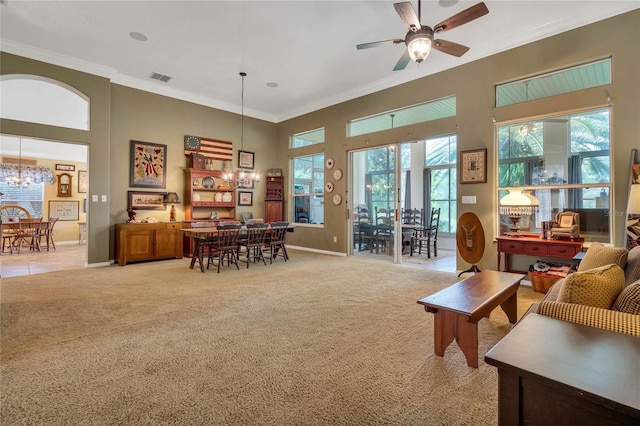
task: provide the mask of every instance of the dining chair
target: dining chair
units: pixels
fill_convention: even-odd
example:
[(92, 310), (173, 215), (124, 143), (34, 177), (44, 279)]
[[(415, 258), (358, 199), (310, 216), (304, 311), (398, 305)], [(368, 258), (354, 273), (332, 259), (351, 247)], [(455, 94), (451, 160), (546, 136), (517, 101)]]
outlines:
[[(226, 258), (229, 266), (233, 263), (239, 271), (238, 258), (238, 239), (243, 225), (238, 224), (232, 224), (228, 225), (219, 225), (217, 228), (217, 244), (212, 245), (208, 255), (207, 270), (212, 263), (217, 267), (218, 273), (220, 272), (220, 268)], [(213, 261), (217, 258), (217, 263)]]
[[(195, 246), (193, 256), (191, 261), (190, 268), (193, 269), (196, 261), (199, 262), (201, 272), (205, 273), (204, 264), (204, 259), (206, 255), (207, 260), (210, 252), (214, 249), (217, 244), (217, 231), (212, 233), (208, 233), (203, 236), (194, 237)], [(213, 227), (212, 222), (191, 222), (191, 228), (208, 228)]]
[(414, 251), (417, 249), (419, 256), (421, 253), (422, 247), (425, 246), (427, 253), (427, 257), (431, 259), (431, 249), (433, 247), (434, 257), (437, 257), (437, 239), (439, 220), (440, 212), (440, 208), (432, 208), (428, 227), (424, 226), (421, 231), (417, 231), (411, 241), (411, 248), (410, 255), (413, 256)]
[(394, 228), (392, 224), (387, 224), (383, 223), (376, 226), (376, 233), (375, 237), (376, 245), (376, 254), (378, 254), (380, 250), (388, 252), (389, 255), (393, 255), (394, 235)]
[(45, 226), (43, 223), (41, 238), (45, 238), (46, 245), (47, 251), (50, 251), (50, 246), (52, 246), (54, 251), (56, 249), (55, 242), (53, 236), (53, 230), (54, 226), (58, 220), (58, 217), (50, 217)]
[(8, 251), (10, 254), (13, 254), (13, 240), (16, 235), (16, 231), (15, 224), (6, 224), (0, 217), (0, 232), (2, 240), (2, 248), (0, 254), (4, 254)]
[[(263, 248), (266, 231), (270, 224), (260, 223), (256, 223), (254, 224), (246, 224), (247, 228), (245, 234), (246, 238), (239, 240), (239, 245), (238, 258), (239, 260), (247, 263), (247, 269), (251, 261), (255, 262), (261, 260), (266, 264)], [(243, 246), (246, 251), (246, 260), (242, 259), (242, 252)]]
[(17, 233), (13, 243), (15, 250), (20, 254), (22, 247), (27, 247), (31, 250), (41, 251), (40, 242), (42, 231), (41, 227), (42, 225), (42, 217), (37, 218), (20, 218)]
[(279, 255), (283, 257), (286, 262), (289, 258), (286, 248), (285, 241), (285, 237), (289, 224), (288, 222), (272, 222), (269, 227), (268, 233), (265, 239), (265, 245), (263, 250), (269, 253), (269, 256), (265, 256), (270, 259), (270, 264), (272, 264), (273, 260)]

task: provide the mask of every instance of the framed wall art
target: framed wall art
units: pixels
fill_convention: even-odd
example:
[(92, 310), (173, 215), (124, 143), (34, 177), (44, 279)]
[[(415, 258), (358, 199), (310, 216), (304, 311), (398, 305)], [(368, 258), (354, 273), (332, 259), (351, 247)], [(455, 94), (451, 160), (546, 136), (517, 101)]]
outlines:
[(65, 221), (75, 221), (79, 220), (79, 201), (49, 201), (49, 217), (58, 217), (58, 220)]
[(131, 140), (130, 169), (130, 187), (166, 188), (166, 164), (167, 146), (159, 144)]
[(475, 183), (487, 183), (487, 168), (486, 164), (487, 160), (487, 149), (477, 149), (479, 150), (461, 151), (460, 156), (460, 184)]
[(238, 191), (238, 206), (252, 206), (253, 202), (253, 194), (252, 192)]
[(254, 168), (254, 163), (255, 153), (246, 151), (240, 150), (238, 152), (238, 167), (242, 169), (249, 169), (253, 170)]
[(87, 171), (85, 170), (79, 170), (78, 173), (78, 193), (86, 193), (87, 191)]
[(55, 170), (64, 171), (75, 171), (75, 165), (57, 164), (55, 164)]
[(164, 197), (165, 193), (159, 192), (130, 191), (128, 192), (128, 208), (135, 210), (166, 210), (166, 206), (164, 203)]

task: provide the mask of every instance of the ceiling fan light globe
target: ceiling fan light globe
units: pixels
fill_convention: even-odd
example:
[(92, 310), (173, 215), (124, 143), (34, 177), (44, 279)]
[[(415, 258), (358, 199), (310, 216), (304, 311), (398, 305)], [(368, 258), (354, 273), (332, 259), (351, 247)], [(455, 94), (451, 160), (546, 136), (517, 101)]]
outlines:
[(409, 42), (408, 46), (408, 51), (411, 59), (418, 63), (422, 62), (429, 54), (431, 50), (432, 46), (432, 40), (426, 37), (417, 37)]

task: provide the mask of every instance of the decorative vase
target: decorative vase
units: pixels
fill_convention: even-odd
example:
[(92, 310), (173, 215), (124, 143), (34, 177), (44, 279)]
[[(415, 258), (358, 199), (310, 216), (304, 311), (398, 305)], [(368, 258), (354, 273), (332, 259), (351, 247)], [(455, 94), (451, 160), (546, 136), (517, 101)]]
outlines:
[(222, 202), (223, 200), (223, 193), (219, 192), (215, 194), (214, 198), (216, 202)]
[(232, 200), (232, 193), (230, 192), (225, 192), (222, 198), (222, 201), (225, 202), (231, 202)]
[(194, 193), (192, 199), (193, 197), (193, 201), (200, 201), (201, 197), (200, 199), (200, 194), (196, 193)]

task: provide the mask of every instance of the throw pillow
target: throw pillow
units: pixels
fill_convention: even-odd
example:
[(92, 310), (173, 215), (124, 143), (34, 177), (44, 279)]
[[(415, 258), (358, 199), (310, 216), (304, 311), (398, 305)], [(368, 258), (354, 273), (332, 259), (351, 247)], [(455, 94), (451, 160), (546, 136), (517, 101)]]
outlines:
[(636, 246), (628, 252), (627, 264), (625, 268), (625, 285), (627, 286), (635, 282), (640, 279), (640, 246)]
[(612, 309), (618, 311), (639, 315), (640, 315), (640, 279), (638, 281), (624, 288), (624, 289), (618, 297), (614, 303)]
[(624, 271), (618, 265), (610, 264), (605, 266), (571, 274), (566, 277), (558, 295), (557, 301), (610, 309), (618, 296), (622, 291), (624, 287)]
[(627, 249), (619, 247), (605, 246), (604, 244), (597, 242), (593, 242), (589, 247), (582, 260), (578, 266), (577, 271), (580, 272), (600, 267), (611, 264), (615, 264), (624, 269), (626, 265), (628, 253)]

